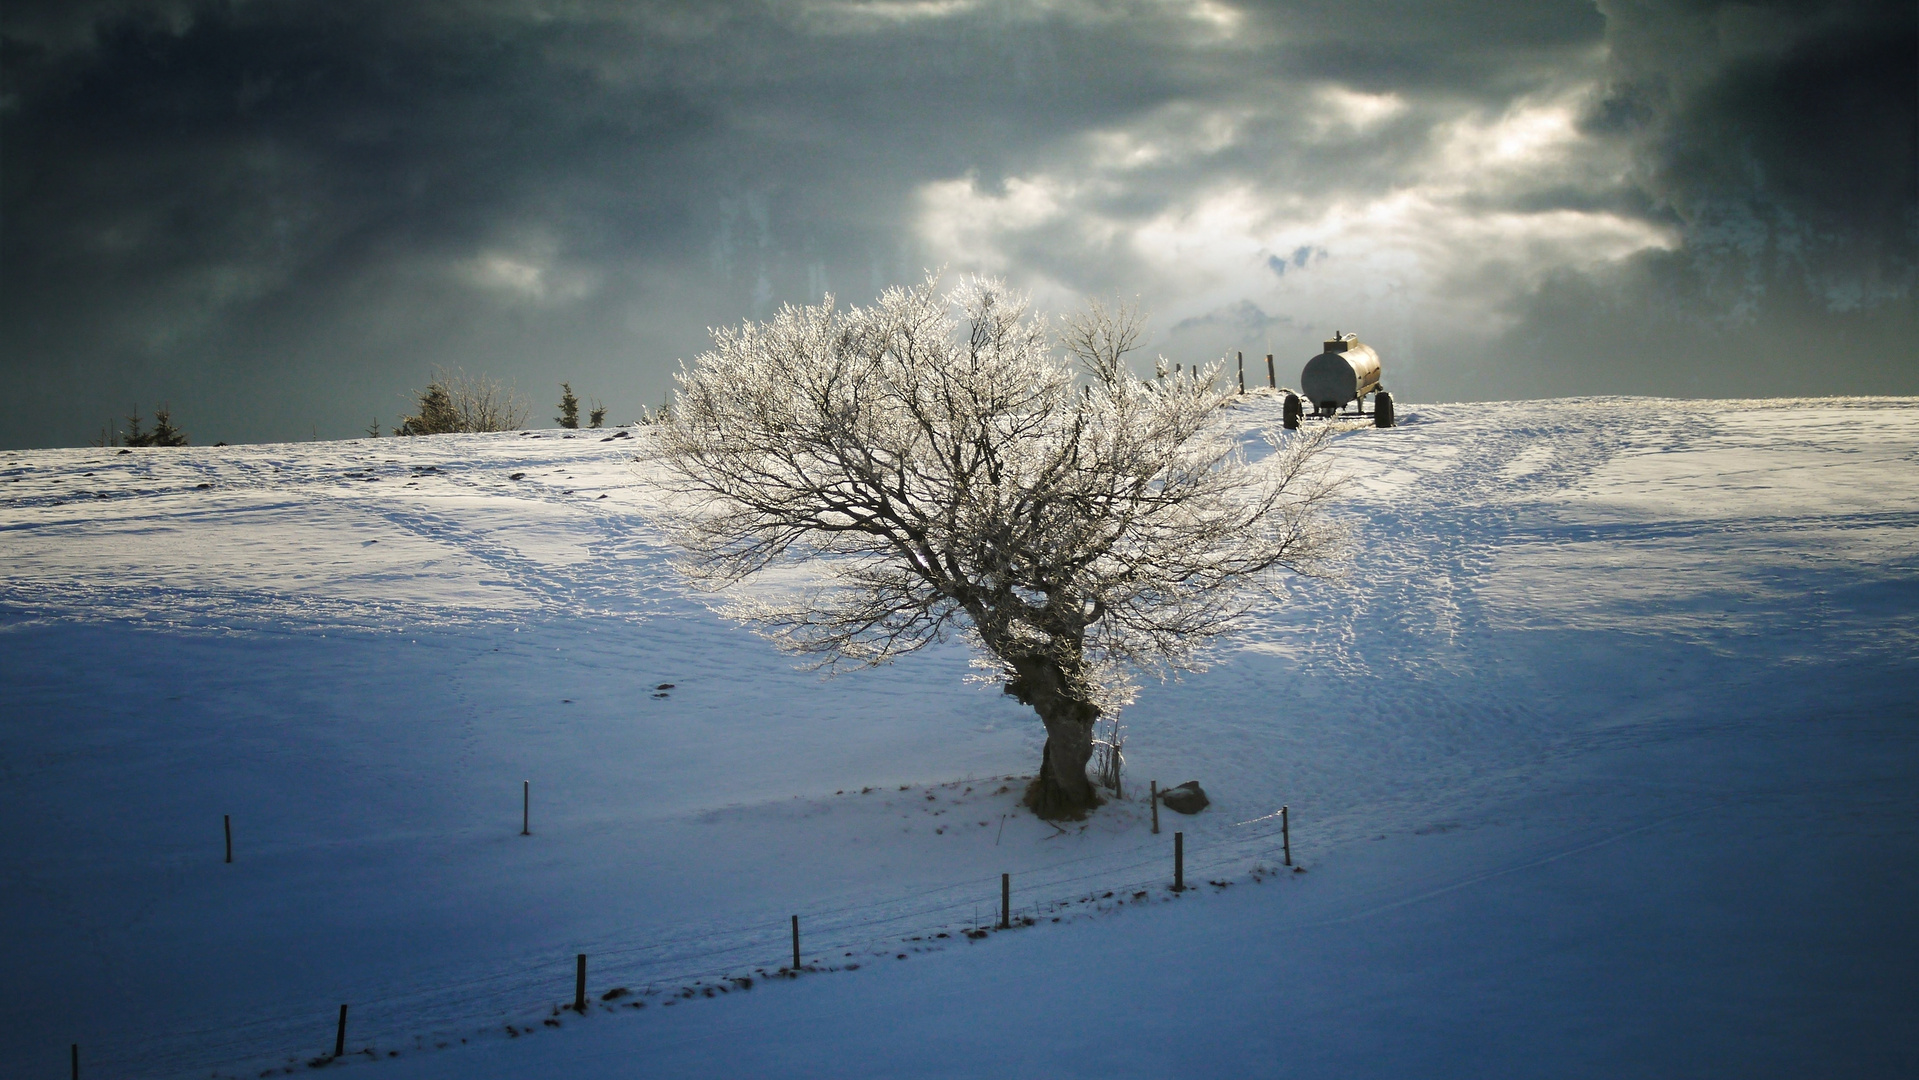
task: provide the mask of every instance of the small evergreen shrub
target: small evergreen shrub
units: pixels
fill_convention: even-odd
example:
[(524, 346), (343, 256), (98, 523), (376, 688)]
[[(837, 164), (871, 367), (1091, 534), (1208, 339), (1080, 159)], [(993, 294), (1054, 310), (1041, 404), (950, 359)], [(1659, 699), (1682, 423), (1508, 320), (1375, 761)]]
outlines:
[(523, 427), (530, 408), (516, 391), (484, 376), (470, 375), (458, 369), (435, 369), (436, 378), (417, 394), (417, 412), (403, 418), (400, 426), (394, 429), (395, 435), (410, 436), (451, 433), (507, 431)]
[[(126, 417), (126, 428), (119, 433), (118, 445), (129, 447), (177, 447), (189, 445), (190, 440), (186, 432), (172, 424), (169, 407), (162, 406), (156, 410), (155, 425), (151, 430), (143, 430), (143, 421), (136, 406), (135, 410)], [(101, 445), (115, 445), (115, 441), (103, 431)]]

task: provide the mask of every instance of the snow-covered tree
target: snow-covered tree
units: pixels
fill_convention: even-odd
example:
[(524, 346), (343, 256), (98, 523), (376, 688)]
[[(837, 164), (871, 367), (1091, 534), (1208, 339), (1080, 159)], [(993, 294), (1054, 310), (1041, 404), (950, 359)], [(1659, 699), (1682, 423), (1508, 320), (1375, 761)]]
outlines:
[(1206, 645), (1231, 629), (1283, 571), (1323, 573), (1344, 543), (1322, 511), (1332, 491), (1317, 458), (1324, 436), (1271, 436), (1274, 453), (1249, 461), (1223, 413), (1234, 399), (1212, 387), (1217, 368), (1150, 382), (1131, 377), (1123, 359), (1140, 335), (1137, 313), (1096, 307), (1066, 322), (1056, 341), (1023, 298), (992, 280), (968, 280), (942, 298), (932, 277), (918, 287), (889, 289), (872, 307), (787, 306), (768, 321), (714, 331), (715, 348), (678, 376), (678, 400), (659, 422), (660, 456), (676, 487), (678, 540), (691, 552), (682, 569), (710, 587), (723, 590), (779, 563), (803, 563), (823, 574), (823, 585), (781, 602), (732, 590), (732, 610), (789, 650), (818, 657), (822, 667), (877, 664), (956, 634), (1042, 720), (1048, 737), (1027, 804), (1044, 817), (1079, 817), (1100, 800), (1086, 774), (1095, 719), (1130, 700), (1135, 672), (1160, 674), (1200, 667)]

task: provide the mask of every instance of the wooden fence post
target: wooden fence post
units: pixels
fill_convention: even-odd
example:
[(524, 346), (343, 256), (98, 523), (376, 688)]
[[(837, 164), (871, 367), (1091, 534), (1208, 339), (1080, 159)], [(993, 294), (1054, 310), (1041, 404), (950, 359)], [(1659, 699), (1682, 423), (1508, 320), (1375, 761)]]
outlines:
[(799, 919), (797, 915), (792, 915), (791, 920), (792, 948), (793, 957), (792, 962), (792, 970), (796, 975), (799, 971), (801, 966), (800, 932)]
[(1277, 389), (1273, 354), (1267, 354), (1266, 359), (1269, 377), (1269, 388)]
[(1291, 866), (1290, 851), (1289, 818), (1289, 808), (1283, 804), (1281, 811), (1282, 836), (1284, 865)]
[(348, 1006), (345, 1002), (340, 1007), (336, 1032), (336, 1040), (333, 1055), (336, 1059), (342, 1057), (344, 1053)]
[(523, 827), (521, 835), (530, 835), (530, 781), (523, 780)]
[(223, 823), (225, 834), (225, 862), (229, 864), (233, 862), (231, 823), (230, 815), (223, 815)]
[(1174, 892), (1184, 891), (1183, 878), (1183, 832), (1176, 831), (1174, 835), (1174, 847), (1175, 879)]
[(1245, 392), (1245, 381), (1243, 351), (1235, 353), (1237, 357), (1238, 377), (1238, 392), (1243, 395)]
[(1152, 780), (1150, 784), (1151, 814), (1151, 833), (1155, 835), (1159, 834), (1159, 819), (1158, 810), (1159, 802), (1157, 792), (1156, 780)]
[(999, 929), (1010, 929), (1010, 874), (1002, 873), (1002, 902)]
[(71, 1045), (71, 1070), (72, 1080), (79, 1080), (80, 1073), (78, 1044), (76, 1043)]
[(577, 954), (576, 961), (576, 988), (574, 1009), (583, 1015), (586, 1010), (586, 978), (587, 958), (586, 954)]

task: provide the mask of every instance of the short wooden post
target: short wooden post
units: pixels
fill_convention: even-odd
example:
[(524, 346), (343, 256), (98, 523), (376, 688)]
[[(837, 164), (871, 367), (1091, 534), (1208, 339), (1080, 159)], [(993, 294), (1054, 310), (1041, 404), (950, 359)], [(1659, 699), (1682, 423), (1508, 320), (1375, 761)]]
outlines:
[(523, 827), (521, 835), (530, 835), (530, 781), (523, 780)]
[(1183, 832), (1176, 831), (1174, 835), (1174, 861), (1175, 876), (1174, 891), (1184, 891), (1183, 878)]
[(1236, 352), (1238, 369), (1238, 391), (1241, 395), (1245, 393), (1245, 381), (1243, 351)]
[(1002, 896), (1001, 913), (999, 923), (999, 929), (1010, 929), (1010, 874), (1002, 873)]
[(78, 1044), (71, 1044), (71, 1070), (72, 1080), (79, 1080), (80, 1073), (79, 1066), (79, 1059)]
[(792, 969), (796, 974), (801, 966), (800, 934), (799, 919), (797, 915), (792, 915), (791, 920), (792, 948)]
[(1283, 859), (1286, 866), (1291, 866), (1290, 853), (1289, 818), (1289, 810), (1287, 806), (1283, 805), (1280, 813), (1282, 829)]
[(336, 1040), (333, 1055), (336, 1059), (344, 1055), (346, 1028), (348, 1008), (347, 1003), (342, 1003), (340, 1007), (336, 1032)]
[(576, 1011), (582, 1014), (586, 1011), (586, 976), (587, 958), (586, 954), (577, 954), (576, 961), (576, 988), (574, 1007)]
[(230, 815), (223, 815), (223, 821), (225, 833), (225, 862), (229, 864), (233, 862), (231, 823)]
[(1269, 377), (1269, 388), (1277, 389), (1273, 354), (1267, 354), (1266, 359)]
[(1151, 833), (1157, 835), (1159, 832), (1159, 821), (1158, 808), (1159, 804), (1156, 780), (1150, 782), (1151, 820)]

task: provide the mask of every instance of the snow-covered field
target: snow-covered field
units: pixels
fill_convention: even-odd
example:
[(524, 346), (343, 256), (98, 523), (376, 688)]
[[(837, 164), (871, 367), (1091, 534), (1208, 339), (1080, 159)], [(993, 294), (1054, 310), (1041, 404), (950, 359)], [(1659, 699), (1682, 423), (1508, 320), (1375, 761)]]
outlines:
[[(957, 646), (829, 681), (796, 669), (757, 637), (708, 613), (674, 578), (629, 437), (543, 433), (213, 448), (0, 451), (0, 817), (6, 822), (0, 916), (0, 1076), (65, 1077), (74, 1042), (86, 1077), (261, 1076), (330, 1055), (339, 1003), (350, 1003), (347, 1068), (384, 1077), (675, 1076), (711, 1071), (847, 1076), (1919, 1076), (1919, 401), (1878, 399), (1772, 402), (1585, 399), (1402, 408), (1403, 427), (1345, 433), (1336, 451), (1362, 547), (1347, 585), (1296, 584), (1208, 673), (1148, 689), (1127, 713), (1129, 790), (1199, 778), (1215, 805), (1154, 835), (1136, 796), (1061, 832), (1015, 808), (1042, 734), (1029, 709), (973, 685)], [(1030, 928), (966, 939), (996, 916), (1001, 872)], [(589, 954), (590, 1014), (570, 1014), (575, 953)], [(1170, 894), (1172, 830), (1184, 831), (1190, 893)], [(779, 980), (797, 913), (808, 975)], [(1275, 810), (1290, 804), (1295, 874), (1282, 870)], [(1241, 412), (1249, 429), (1277, 422), (1277, 403), (1262, 396)], [(522, 781), (530, 782), (532, 836), (520, 836)]]

